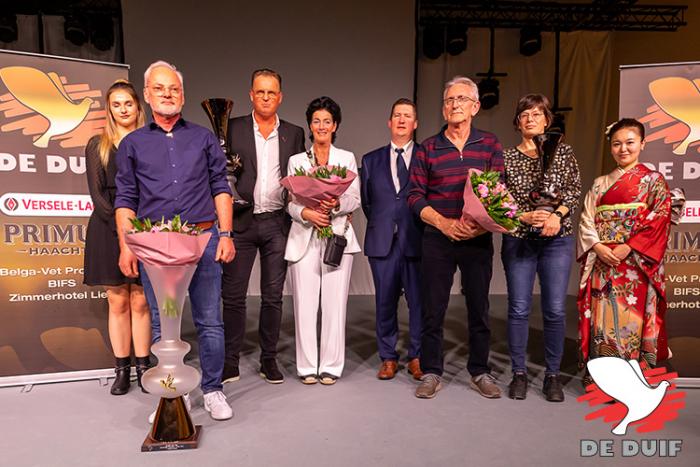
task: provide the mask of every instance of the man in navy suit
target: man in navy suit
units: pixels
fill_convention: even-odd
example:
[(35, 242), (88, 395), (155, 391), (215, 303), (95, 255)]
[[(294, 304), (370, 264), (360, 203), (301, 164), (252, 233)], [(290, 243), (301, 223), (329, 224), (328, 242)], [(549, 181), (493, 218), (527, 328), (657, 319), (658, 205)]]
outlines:
[(397, 372), (399, 355), (396, 351), (398, 335), (397, 304), (403, 288), (409, 311), (409, 325), (410, 343), (408, 351), (408, 371), (416, 380), (421, 378), (420, 362), (421, 322), (422, 305), (420, 271), (422, 224), (410, 210), (407, 203), (409, 170), (417, 145), (412, 138), (417, 125), (416, 105), (410, 100), (402, 97), (393, 104), (388, 124), (391, 134), (391, 141), (389, 145), (379, 148), (363, 156), (361, 174), (361, 190), (362, 208), (368, 220), (364, 246), (364, 251), (369, 260), (375, 286), (377, 343), (382, 364), (377, 375), (379, 379), (392, 379)]

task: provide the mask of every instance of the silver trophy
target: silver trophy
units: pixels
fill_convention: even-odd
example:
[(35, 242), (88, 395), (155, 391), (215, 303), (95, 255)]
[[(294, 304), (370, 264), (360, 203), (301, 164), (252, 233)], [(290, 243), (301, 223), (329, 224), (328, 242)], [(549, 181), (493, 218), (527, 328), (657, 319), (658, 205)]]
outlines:
[(240, 207), (249, 206), (249, 202), (243, 199), (237, 191), (236, 186), (237, 178), (242, 168), (242, 162), (240, 156), (236, 153), (231, 151), (227, 142), (228, 123), (230, 114), (234, 104), (232, 100), (225, 98), (211, 98), (203, 100), (201, 104), (211, 123), (213, 130), (226, 157), (227, 162), (226, 166), (227, 176), (232, 192), (234, 203)]

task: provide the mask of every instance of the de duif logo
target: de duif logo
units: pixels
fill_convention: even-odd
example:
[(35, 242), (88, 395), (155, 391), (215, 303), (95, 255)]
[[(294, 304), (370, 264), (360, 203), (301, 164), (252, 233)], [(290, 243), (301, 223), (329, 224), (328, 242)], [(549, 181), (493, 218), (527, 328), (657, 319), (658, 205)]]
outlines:
[(578, 398), (578, 402), (585, 402), (596, 409), (584, 418), (589, 421), (599, 419), (613, 425), (612, 433), (619, 436), (625, 435), (630, 427), (634, 427), (638, 433), (648, 433), (662, 430), (666, 423), (677, 418), (679, 410), (685, 407), (685, 392), (678, 391), (672, 379), (677, 378), (677, 373), (668, 373), (665, 368), (650, 369), (643, 371), (636, 360), (629, 361), (615, 357), (601, 357), (589, 361), (587, 367), (594, 382), (586, 388), (586, 393)]
[(100, 132), (105, 120), (105, 110), (100, 108), (100, 91), (90, 89), (88, 83), (68, 84), (67, 79), (51, 71), (46, 73), (36, 68), (21, 66), (0, 67), (0, 81), (7, 89), (8, 93), (0, 95), (0, 112), (4, 113), (7, 122), (0, 126), (0, 132), (20, 131), (25, 135), (32, 135), (33, 145), (39, 148), (47, 148), (50, 140), (58, 140), (62, 148), (83, 147), (91, 136)]
[(700, 140), (700, 79), (691, 80), (684, 77), (673, 76), (658, 79), (649, 83), (649, 91), (655, 103), (647, 108), (647, 114), (641, 117), (640, 121), (652, 129), (646, 136), (647, 142), (662, 139), (665, 144), (671, 144), (675, 155), (684, 156), (690, 148), (695, 147), (696, 151), (700, 152), (698, 144)]

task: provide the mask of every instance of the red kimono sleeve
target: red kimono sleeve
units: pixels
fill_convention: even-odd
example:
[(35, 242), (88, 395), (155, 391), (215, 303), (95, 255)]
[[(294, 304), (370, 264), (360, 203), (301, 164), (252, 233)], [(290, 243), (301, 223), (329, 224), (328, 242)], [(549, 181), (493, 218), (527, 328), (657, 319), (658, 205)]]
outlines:
[(647, 201), (647, 210), (641, 212), (640, 216), (627, 242), (629, 246), (640, 254), (658, 264), (662, 261), (666, 248), (670, 224), (670, 214), (671, 198), (667, 183), (661, 174), (653, 172), (650, 176), (654, 178), (650, 183)]

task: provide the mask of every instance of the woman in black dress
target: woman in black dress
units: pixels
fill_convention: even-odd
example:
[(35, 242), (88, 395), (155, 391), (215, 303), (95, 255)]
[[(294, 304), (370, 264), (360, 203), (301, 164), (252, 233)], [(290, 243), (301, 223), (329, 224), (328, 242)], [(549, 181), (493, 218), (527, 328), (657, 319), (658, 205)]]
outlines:
[(115, 176), (117, 171), (115, 157), (117, 148), (122, 138), (132, 131), (144, 125), (145, 117), (140, 101), (131, 83), (125, 80), (116, 80), (106, 93), (106, 125), (102, 134), (93, 137), (86, 147), (86, 162), (89, 191), (93, 201), (94, 209), (89, 221), (85, 245), (84, 270), (84, 284), (94, 286), (105, 286), (109, 308), (108, 324), (110, 340), (116, 361), (116, 377), (110, 391), (114, 395), (127, 394), (130, 385), (131, 353), (131, 342), (133, 337), (138, 383), (141, 388), (141, 375), (148, 368), (150, 339), (150, 313), (140, 280), (125, 277), (120, 271), (118, 263), (120, 250), (116, 228), (113, 205), (116, 193)]

